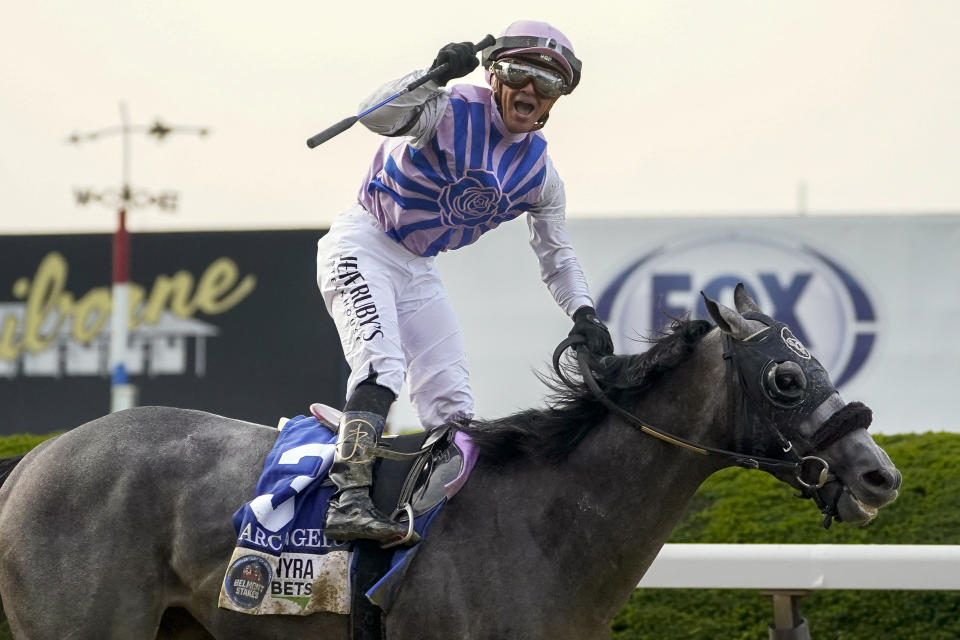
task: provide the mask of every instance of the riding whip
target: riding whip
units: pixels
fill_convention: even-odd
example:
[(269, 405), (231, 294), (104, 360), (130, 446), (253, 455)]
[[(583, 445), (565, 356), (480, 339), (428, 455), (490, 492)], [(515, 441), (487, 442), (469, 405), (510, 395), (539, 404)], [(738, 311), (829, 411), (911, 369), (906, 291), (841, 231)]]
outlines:
[[(316, 147), (353, 126), (359, 119), (388, 103), (420, 86), (428, 81), (442, 76), (449, 68), (449, 63), (444, 63), (429, 71), (426, 75), (408, 84), (405, 88), (375, 105), (356, 115), (348, 117), (307, 139), (306, 144), (311, 149)], [(488, 46), (492, 46), (495, 42), (494, 36), (488, 34), (484, 38), (474, 45), (474, 52), (478, 53)]]

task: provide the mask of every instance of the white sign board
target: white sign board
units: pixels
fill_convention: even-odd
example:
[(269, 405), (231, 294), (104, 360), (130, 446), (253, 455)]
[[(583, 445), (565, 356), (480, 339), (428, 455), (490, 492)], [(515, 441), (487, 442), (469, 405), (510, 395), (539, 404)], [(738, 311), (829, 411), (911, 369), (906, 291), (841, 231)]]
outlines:
[[(734, 284), (743, 281), (764, 311), (785, 322), (826, 367), (846, 400), (861, 400), (874, 410), (873, 432), (898, 433), (934, 430), (960, 431), (960, 418), (952, 402), (960, 372), (960, 351), (951, 338), (950, 326), (960, 317), (960, 216), (813, 216), (572, 220), (567, 224), (598, 310), (610, 327), (618, 353), (639, 353), (649, 345), (642, 340), (686, 312), (705, 318), (700, 290), (731, 307)], [(479, 417), (492, 418), (544, 404), (545, 388), (532, 371), (548, 372), (551, 352), (572, 326), (540, 281), (536, 257), (527, 245), (527, 225), (517, 220), (483, 236), (475, 245), (438, 257), (438, 264), (463, 328)], [(419, 424), (404, 397), (390, 416), (393, 430)]]

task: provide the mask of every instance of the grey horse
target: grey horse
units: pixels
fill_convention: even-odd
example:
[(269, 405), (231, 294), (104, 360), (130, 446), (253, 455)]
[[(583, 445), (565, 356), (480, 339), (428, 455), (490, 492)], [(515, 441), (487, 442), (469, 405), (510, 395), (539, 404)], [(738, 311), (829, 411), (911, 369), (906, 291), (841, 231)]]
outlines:
[[(745, 291), (737, 289), (735, 310), (707, 300), (716, 328), (703, 320), (681, 321), (643, 355), (609, 357), (593, 364), (594, 375), (612, 402), (672, 436), (655, 437), (575, 383), (569, 388), (555, 380), (556, 395), (548, 407), (465, 427), (482, 451), (469, 483), (441, 511), (413, 561), (385, 624), (388, 639), (609, 639), (611, 623), (677, 523), (699, 484), (720, 468), (776, 454), (785, 461), (784, 438), (805, 459), (818, 461), (819, 483), (784, 467), (767, 469), (800, 490), (834, 487), (821, 505), (846, 523), (863, 524), (897, 495), (901, 475), (860, 423), (826, 442), (816, 434), (846, 407), (814, 359), (799, 357), (789, 366), (769, 362), (763, 376), (729, 374), (730, 348), (779, 340)], [(256, 479), (278, 432), (272, 428), (190, 410), (146, 406), (105, 416), (41, 444), (15, 465), (0, 490), (0, 596), (14, 636), (22, 640), (255, 639), (348, 639), (347, 616), (251, 616), (217, 608), (218, 594), (236, 538), (230, 515), (254, 494)], [(783, 408), (815, 390), (828, 400), (794, 413)], [(767, 396), (775, 411), (743, 400)], [(743, 457), (704, 454), (731, 450)]]

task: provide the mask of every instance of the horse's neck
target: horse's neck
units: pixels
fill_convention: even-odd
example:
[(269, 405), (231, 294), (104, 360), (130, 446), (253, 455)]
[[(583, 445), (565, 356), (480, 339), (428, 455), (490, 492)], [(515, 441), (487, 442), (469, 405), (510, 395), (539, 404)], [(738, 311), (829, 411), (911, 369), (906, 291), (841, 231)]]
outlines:
[[(586, 606), (586, 598), (598, 612), (609, 606), (611, 616), (638, 582), (682, 516), (689, 501), (702, 482), (723, 464), (714, 457), (707, 457), (651, 437), (617, 417), (609, 417), (590, 434), (563, 464), (535, 464), (503, 490), (508, 491), (521, 487), (536, 488), (514, 498), (524, 502), (517, 517), (529, 519), (529, 531), (556, 531), (554, 542), (570, 552), (564, 555), (559, 579), (578, 582), (577, 606)], [(716, 431), (725, 418), (725, 396), (719, 343), (715, 340), (706, 342), (679, 369), (672, 371), (631, 410), (652, 425), (709, 446), (726, 446), (725, 435)]]
[(599, 429), (571, 458), (572, 469), (554, 474), (553, 497), (558, 500), (566, 496), (579, 516), (576, 531), (585, 538), (583, 556), (577, 559), (579, 574), (588, 588), (596, 593), (598, 607), (611, 598), (617, 606), (615, 593), (628, 594), (645, 572), (683, 515), (687, 505), (699, 486), (716, 468), (713, 461), (655, 439), (617, 421), (612, 421)]
[[(499, 464), (481, 457), (468, 484), (441, 512), (396, 604), (411, 615), (431, 616), (432, 607), (462, 612), (455, 626), (459, 632), (479, 622), (467, 614), (463, 602), (485, 601), (502, 618), (499, 630), (511, 628), (512, 637), (596, 638), (609, 636), (609, 621), (623, 604), (679, 520), (698, 486), (717, 466), (717, 461), (650, 437), (610, 415), (596, 426), (568, 457), (558, 463), (528, 457)], [(716, 339), (711, 346), (701, 343), (696, 353), (671, 372), (632, 409), (654, 425), (708, 445), (719, 445), (710, 432), (723, 408), (722, 362)]]
[[(662, 443), (614, 421), (598, 426), (565, 461), (557, 463), (517, 459), (501, 467), (481, 459), (466, 489), (445, 508), (453, 518), (441, 526), (450, 536), (443, 541), (437, 564), (488, 587), (472, 596), (492, 601), (491, 606), (508, 609), (521, 608), (532, 616), (544, 616), (536, 624), (549, 625), (550, 616), (562, 612), (568, 628), (554, 638), (593, 638), (621, 608), (680, 518), (694, 491), (712, 470), (696, 454)], [(490, 594), (490, 583), (501, 587)]]

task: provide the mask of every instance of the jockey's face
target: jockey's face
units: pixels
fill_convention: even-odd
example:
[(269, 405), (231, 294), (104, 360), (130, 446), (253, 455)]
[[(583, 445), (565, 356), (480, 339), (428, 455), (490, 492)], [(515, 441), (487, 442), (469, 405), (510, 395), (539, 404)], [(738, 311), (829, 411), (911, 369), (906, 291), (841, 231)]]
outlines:
[(494, 76), (492, 80), (492, 89), (499, 98), (502, 118), (508, 130), (512, 133), (525, 133), (539, 129), (541, 125), (537, 123), (544, 115), (548, 113), (558, 98), (546, 98), (537, 93), (532, 79), (520, 88), (513, 88), (502, 82)]

